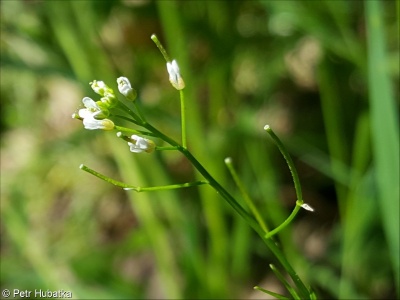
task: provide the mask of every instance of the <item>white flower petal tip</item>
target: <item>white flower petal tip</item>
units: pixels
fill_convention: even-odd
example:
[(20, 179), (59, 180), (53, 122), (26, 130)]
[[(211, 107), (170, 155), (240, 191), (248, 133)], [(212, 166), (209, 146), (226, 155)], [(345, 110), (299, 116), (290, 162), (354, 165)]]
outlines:
[(304, 203), (300, 206), (306, 210), (313, 212), (314, 210), (314, 208), (313, 208), (309, 205), (306, 203)]
[(122, 136), (122, 132), (118, 132), (116, 133), (117, 137), (121, 137)]
[(268, 124), (264, 126), (264, 130), (269, 130), (270, 128), (270, 126)]
[(130, 151), (134, 153), (144, 153), (142, 152), (150, 153), (154, 151), (155, 147), (155, 146), (154, 142), (148, 139), (146, 139), (136, 135), (132, 135), (131, 137), (131, 141), (133, 142), (128, 142), (129, 148), (130, 146)]
[(226, 157), (224, 161), (225, 163), (226, 164), (231, 164), (232, 162), (232, 158), (231, 157), (227, 157), (227, 159)]
[(182, 90), (185, 86), (185, 84), (180, 74), (180, 70), (176, 60), (171, 61), (173, 62), (167, 62), (167, 70), (169, 74), (169, 80), (173, 87), (177, 89), (178, 90)]

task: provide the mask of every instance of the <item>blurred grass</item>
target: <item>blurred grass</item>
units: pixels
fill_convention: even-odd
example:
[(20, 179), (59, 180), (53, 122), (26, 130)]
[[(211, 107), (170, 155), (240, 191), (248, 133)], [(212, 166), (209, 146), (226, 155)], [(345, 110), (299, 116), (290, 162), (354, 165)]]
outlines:
[(94, 96), (88, 84), (93, 79), (104, 80), (116, 90), (115, 81), (118, 76), (128, 76), (139, 93), (139, 101), (150, 121), (167, 133), (179, 139), (179, 98), (169, 85), (164, 60), (149, 38), (155, 32), (164, 43), (170, 55), (178, 60), (187, 86), (188, 142), (196, 157), (241, 201), (240, 195), (223, 163), (225, 157), (230, 156), (247, 188), (272, 228), (279, 224), (292, 209), (295, 199), (289, 171), (280, 155), (261, 128), (269, 123), (290, 148), (298, 168), (305, 198), (317, 211), (312, 214), (303, 212), (293, 225), (279, 235), (279, 242), (300, 276), (305, 277), (321, 298), (354, 299), (387, 299), (399, 297), (399, 189), (398, 90), (393, 89), (399, 82), (398, 2), (358, 1), (156, 1), (93, 2), (89, 1), (1, 1), (1, 250), (0, 288), (71, 290), (76, 299), (177, 298), (262, 298), (264, 294), (251, 289), (255, 285), (283, 293), (268, 265), (276, 262), (253, 233), (209, 187), (154, 193), (130, 193), (121, 191), (79, 171), (78, 166), (83, 163), (117, 179), (143, 186), (158, 185), (190, 181), (198, 176), (181, 156), (171, 153), (137, 156), (127, 151), (127, 145), (116, 140), (113, 133), (84, 131), (78, 121), (70, 118), (84, 96)]
[(400, 205), (399, 201), (400, 197), (399, 188), (400, 181), (399, 136), (399, 121), (390, 78), (386, 61), (387, 55), (381, 4), (378, 2), (370, 2), (366, 4), (366, 11), (368, 35), (368, 66), (369, 99), (371, 110), (371, 126), (373, 145), (373, 153), (375, 161), (378, 200), (380, 205), (382, 222), (391, 257), (397, 285), (397, 291), (400, 292), (400, 242), (399, 237), (400, 219), (398, 214), (400, 211)]

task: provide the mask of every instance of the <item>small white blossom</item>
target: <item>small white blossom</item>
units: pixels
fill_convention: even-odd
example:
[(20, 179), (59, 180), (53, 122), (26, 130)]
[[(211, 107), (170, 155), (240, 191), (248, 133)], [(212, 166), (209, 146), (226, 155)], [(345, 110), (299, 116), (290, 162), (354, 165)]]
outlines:
[(84, 105), (87, 108), (81, 109), (80, 109), (78, 113), (80, 117), (84, 119), (90, 116), (90, 117), (98, 119), (102, 119), (108, 116), (109, 112), (106, 110), (101, 108), (95, 101), (88, 97), (84, 97), (82, 101)]
[(101, 108), (95, 101), (88, 97), (84, 97), (82, 101), (86, 108), (80, 109), (78, 113), (79, 117), (83, 119), (83, 124), (86, 129), (92, 130), (96, 129), (111, 130), (114, 128), (114, 123), (110, 120), (104, 118), (108, 115), (108, 111)]
[(91, 87), (95, 93), (96, 93), (102, 96), (101, 101), (104, 103), (107, 108), (111, 108), (116, 106), (117, 105), (117, 101), (115, 97), (114, 91), (110, 88), (102, 81), (100, 81), (94, 80), (94, 81), (90, 83)]
[(149, 153), (153, 151), (155, 147), (155, 146), (154, 142), (148, 139), (146, 139), (136, 135), (132, 135), (131, 138), (132, 142), (128, 142), (128, 144), (130, 147), (130, 151), (134, 153), (141, 153), (145, 152)]
[(305, 203), (304, 203), (300, 206), (306, 210), (313, 212), (314, 210), (309, 204)]
[(131, 86), (130, 81), (125, 77), (119, 77), (117, 80), (119, 92), (127, 98), (132, 101), (134, 101), (136, 98), (137, 93), (136, 92)]
[(90, 116), (83, 119), (83, 124), (85, 128), (85, 129), (92, 130), (100, 129), (103, 130), (113, 130), (115, 126), (113, 122), (111, 120), (107, 119), (98, 120)]
[(185, 84), (180, 74), (180, 70), (176, 60), (174, 60), (170, 63), (171, 62), (167, 62), (167, 70), (169, 74), (169, 80), (173, 87), (174, 87), (178, 90), (182, 90), (185, 86)]
[(90, 83), (92, 88), (94, 92), (102, 96), (104, 96), (107, 94), (113, 94), (112, 88), (111, 90), (103, 81), (92, 80), (94, 81)]

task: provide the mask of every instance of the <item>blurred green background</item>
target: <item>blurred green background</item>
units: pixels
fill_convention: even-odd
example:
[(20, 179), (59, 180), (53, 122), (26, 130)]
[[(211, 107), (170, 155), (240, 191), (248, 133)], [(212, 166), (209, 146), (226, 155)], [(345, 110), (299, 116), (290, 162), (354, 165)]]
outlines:
[(96, 97), (88, 83), (94, 79), (103, 80), (116, 91), (116, 77), (127, 76), (138, 92), (140, 104), (152, 124), (179, 141), (180, 134), (179, 95), (169, 84), (164, 59), (150, 39), (151, 34), (156, 33), (172, 57), (178, 60), (186, 86), (189, 149), (240, 202), (240, 196), (223, 163), (224, 157), (231, 156), (241, 178), (271, 227), (280, 224), (292, 210), (296, 199), (289, 171), (283, 159), (263, 129), (269, 123), (288, 147), (297, 165), (306, 202), (316, 208), (314, 213), (302, 212), (293, 224), (279, 235), (280, 244), (299, 275), (315, 289), (320, 298), (349, 299), (394, 299), (399, 296), (399, 139), (398, 131), (399, 79), (399, 1), (26, 1), (1, 1), (1, 289), (41, 290), (70, 290), (76, 299), (179, 298), (266, 299), (266, 295), (252, 289), (256, 285), (281, 293), (285, 292), (268, 267), (275, 259), (262, 242), (209, 186), (175, 191), (144, 193), (125, 192), (79, 170), (78, 166), (83, 163), (115, 179), (140, 186), (163, 185), (194, 180), (197, 175), (183, 156), (172, 152), (136, 155), (129, 152), (126, 143), (116, 138), (114, 132), (88, 131), (70, 115), (80, 107), (83, 96)]

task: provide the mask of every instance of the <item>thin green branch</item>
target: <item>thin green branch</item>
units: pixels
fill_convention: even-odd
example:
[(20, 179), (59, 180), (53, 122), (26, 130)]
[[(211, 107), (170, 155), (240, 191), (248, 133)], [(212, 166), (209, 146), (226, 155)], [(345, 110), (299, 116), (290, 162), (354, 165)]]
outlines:
[(292, 212), (286, 220), (276, 228), (265, 235), (265, 238), (268, 239), (270, 238), (279, 232), (284, 228), (291, 223), (301, 208), (301, 206), (300, 201), (296, 201), (296, 205)]
[(82, 164), (81, 163), (80, 167), (83, 171), (87, 172), (103, 180), (114, 185), (122, 188), (125, 190), (133, 190), (137, 192), (152, 191), (167, 190), (184, 188), (208, 184), (208, 182), (206, 181), (200, 181), (185, 183), (169, 185), (162, 186), (148, 187), (140, 187), (127, 184), (110, 178), (86, 166)]
[(291, 299), (283, 295), (267, 290), (258, 286), (255, 286), (254, 289), (257, 290), (261, 291), (280, 300), (288, 300)]
[(186, 117), (185, 100), (184, 93), (183, 89), (178, 91), (180, 92), (180, 95), (181, 113), (181, 126), (182, 142), (182, 146), (185, 148), (187, 148), (186, 129)]
[(301, 298), (298, 294), (285, 278), (273, 264), (271, 264), (269, 265), (271, 269), (277, 277), (289, 292), (292, 296), (294, 299), (298, 300), (302, 299)]
[(263, 231), (267, 234), (268, 230), (267, 226), (251, 198), (250, 197), (242, 182), (237, 174), (237, 173), (233, 166), (231, 158), (226, 158), (225, 161), (224, 161), (233, 178), (241, 193), (243, 198), (253, 214)]
[(271, 137), (277, 146), (284, 157), (287, 163), (291, 173), (293, 179), (294, 185), (296, 192), (297, 200), (301, 201), (303, 203), (301, 187), (299, 177), (296, 169), (292, 159), (289, 153), (283, 144), (270, 127), (269, 125), (265, 125), (264, 130), (268, 131), (267, 132)]
[(133, 111), (126, 105), (123, 102), (119, 101), (118, 102), (118, 108), (121, 109), (131, 116), (136, 122), (134, 123), (140, 126), (143, 126), (144, 123), (146, 123), (140, 116)]
[(158, 39), (158, 38), (154, 33), (151, 37), (151, 38), (158, 48), (162, 54), (166, 61), (166, 62), (170, 62), (171, 61), (166, 51), (161, 43)]
[(146, 119), (144, 115), (141, 110), (139, 105), (137, 105), (137, 98), (133, 103), (135, 107), (136, 111), (137, 110), (139, 117), (140, 118), (142, 122), (146, 122)]
[(310, 292), (288, 261), (282, 252), (272, 239), (268, 238), (265, 238), (265, 233), (254, 218), (248, 213), (243, 208), (212, 176), (192, 154), (185, 148), (184, 148), (175, 141), (164, 134), (151, 125), (147, 123), (142, 126), (144, 127), (168, 143), (172, 146), (176, 146), (178, 150), (184, 155), (203, 176), (212, 188), (225, 199), (240, 216), (244, 218), (249, 225), (259, 234), (265, 243), (273, 253), (290, 276), (298, 289), (302, 298), (310, 298)]
[(140, 123), (135, 120), (125, 116), (113, 114), (111, 114), (111, 116), (116, 117), (122, 119), (126, 121), (128, 121), (135, 124), (140, 126)]
[(117, 131), (126, 132), (142, 135), (146, 136), (150, 136), (154, 137), (155, 135), (153, 133), (139, 130), (137, 130), (125, 127), (115, 125), (114, 127)]
[(154, 149), (157, 150), (162, 151), (177, 150), (178, 150), (178, 148), (174, 146), (171, 146), (167, 147), (169, 146), (164, 147), (160, 146), (158, 146)]

